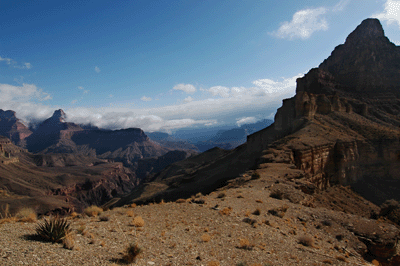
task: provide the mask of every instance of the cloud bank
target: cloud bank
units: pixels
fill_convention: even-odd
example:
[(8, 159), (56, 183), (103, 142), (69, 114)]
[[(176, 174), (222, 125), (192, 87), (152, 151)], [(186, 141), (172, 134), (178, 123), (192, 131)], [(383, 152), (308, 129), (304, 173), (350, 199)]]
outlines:
[[(83, 124), (91, 124), (102, 128), (115, 129), (138, 127), (146, 131), (164, 131), (169, 132), (181, 128), (197, 126), (211, 126), (226, 123), (241, 125), (255, 121), (258, 115), (273, 113), (280, 106), (283, 98), (292, 97), (295, 93), (296, 79), (304, 74), (300, 74), (293, 77), (279, 80), (261, 79), (254, 81), (251, 87), (234, 87), (214, 86), (202, 91), (202, 99), (198, 100), (190, 96), (175, 104), (165, 106), (148, 108), (118, 107), (87, 108), (83, 107), (74, 107), (65, 108), (58, 106), (44, 105), (43, 101), (51, 99), (50, 95), (32, 84), (24, 84), (19, 86), (0, 84), (0, 98), (1, 108), (5, 110), (13, 110), (17, 112), (17, 117), (28, 122), (36, 122), (50, 117), (55, 110), (63, 108), (67, 115), (67, 121)], [(141, 101), (150, 101), (151, 97), (143, 96)], [(84, 91), (84, 87), (79, 87), (79, 91)], [(190, 84), (186, 84), (185, 88), (190, 88)]]

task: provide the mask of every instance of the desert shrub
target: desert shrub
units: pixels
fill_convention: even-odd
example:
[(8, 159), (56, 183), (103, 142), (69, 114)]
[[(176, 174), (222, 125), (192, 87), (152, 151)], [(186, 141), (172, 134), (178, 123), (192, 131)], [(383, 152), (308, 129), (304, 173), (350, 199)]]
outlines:
[(393, 222), (399, 225), (400, 225), (400, 205), (398, 201), (391, 199), (393, 200), (387, 200), (386, 202), (381, 205), (380, 216), (386, 217), (387, 218)]
[(282, 191), (278, 190), (275, 190), (270, 193), (270, 197), (281, 200), (284, 198), (284, 195)]
[(15, 216), (18, 220), (18, 221), (23, 222), (36, 222), (37, 220), (37, 216), (35, 211), (31, 208), (22, 208), (17, 212)]
[(75, 246), (75, 242), (74, 238), (72, 234), (67, 234), (65, 238), (62, 240), (63, 248), (71, 250), (73, 250)]
[(222, 215), (228, 215), (232, 212), (232, 208), (230, 207), (226, 207), (218, 212)]
[(43, 239), (43, 240), (53, 242), (53, 243), (57, 242), (61, 242), (71, 231), (70, 227), (70, 223), (65, 219), (57, 217), (52, 217), (48, 219), (44, 219), (44, 222), (38, 224), (35, 231), (36, 231), (36, 235)]
[(283, 218), (288, 208), (287, 204), (286, 206), (285, 204), (284, 206), (277, 208), (269, 210), (268, 213), (278, 217)]
[(201, 236), (201, 240), (204, 242), (209, 242), (211, 240), (211, 236), (208, 234), (204, 234)]
[(131, 223), (132, 226), (139, 227), (143, 227), (145, 223), (141, 216), (136, 216), (138, 217), (135, 217)]
[(134, 214), (133, 210), (129, 210), (125, 213), (130, 217), (133, 217), (134, 215)]
[(260, 175), (258, 172), (254, 172), (251, 176), (252, 181), (253, 180), (260, 179), (261, 176)]
[(86, 208), (84, 211), (85, 214), (91, 217), (93, 217), (97, 216), (103, 212), (103, 209), (97, 206), (93, 205), (91, 206)]
[(320, 223), (322, 223), (322, 225), (327, 226), (332, 226), (332, 221), (330, 220), (324, 220)]
[(125, 253), (123, 256), (123, 260), (128, 263), (132, 263), (136, 260), (137, 256), (141, 254), (142, 253), (142, 249), (135, 243), (132, 243), (126, 248)]
[(261, 213), (261, 211), (258, 207), (253, 213), (253, 215), (260, 215)]
[(308, 236), (300, 236), (298, 240), (299, 244), (300, 244), (304, 246), (311, 247), (313, 247), (314, 243), (314, 241), (312, 237)]
[(186, 201), (186, 199), (178, 199), (174, 202), (179, 203), (185, 203)]
[(109, 221), (110, 217), (109, 219), (109, 216), (103, 215), (99, 217), (99, 220), (102, 221)]
[(207, 266), (220, 266), (220, 263), (217, 261), (210, 261), (212, 262), (208, 262)]
[(380, 214), (381, 216), (385, 216), (392, 212), (393, 211), (400, 208), (400, 203), (393, 199), (389, 200), (386, 200), (381, 206)]
[(236, 247), (238, 248), (248, 250), (252, 250), (254, 246), (255, 245), (250, 244), (249, 240), (244, 238), (245, 239), (241, 239), (238, 241), (240, 241), (238, 246)]
[(224, 192), (222, 192), (218, 194), (217, 198), (224, 198), (226, 195), (226, 193)]

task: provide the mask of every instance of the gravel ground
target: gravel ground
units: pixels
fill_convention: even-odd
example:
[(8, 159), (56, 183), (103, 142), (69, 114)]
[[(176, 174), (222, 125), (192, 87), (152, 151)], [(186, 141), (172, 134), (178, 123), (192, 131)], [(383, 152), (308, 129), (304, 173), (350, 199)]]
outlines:
[[(126, 248), (131, 243), (137, 243), (143, 250), (133, 265), (202, 265), (206, 266), (223, 265), (229, 266), (242, 265), (254, 266), (263, 265), (369, 265), (352, 248), (352, 235), (343, 233), (337, 225), (319, 226), (327, 213), (332, 215), (332, 211), (307, 207), (284, 200), (271, 198), (262, 181), (254, 181), (253, 184), (212, 193), (206, 196), (200, 195), (195, 200), (204, 200), (203, 204), (193, 203), (183, 199), (181, 203), (174, 202), (132, 207), (122, 207), (104, 212), (100, 217), (108, 217), (108, 221), (103, 221), (98, 217), (88, 217), (84, 215), (68, 218), (71, 223), (75, 243), (72, 250), (64, 248), (62, 244), (43, 242), (34, 238), (36, 223), (5, 223), (0, 225), (0, 265), (123, 265), (121, 259)], [(140, 216), (145, 224), (140, 227), (133, 225), (133, 219)], [(344, 238), (339, 241), (335, 236), (340, 232)], [(278, 214), (272, 215), (269, 210), (277, 210)]]

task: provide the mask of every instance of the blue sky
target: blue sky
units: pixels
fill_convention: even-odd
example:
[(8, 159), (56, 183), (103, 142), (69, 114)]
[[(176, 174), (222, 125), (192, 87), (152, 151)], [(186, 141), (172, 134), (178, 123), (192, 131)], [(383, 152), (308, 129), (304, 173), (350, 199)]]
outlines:
[(28, 122), (48, 118), (55, 109), (62, 108), (67, 114), (69, 120), (81, 123), (92, 123), (102, 127), (115, 128), (139, 127), (149, 131), (172, 131), (179, 128), (213, 126), (257, 121), (264, 118), (272, 118), (283, 98), (293, 97), (295, 90), (295, 80), (329, 56), (334, 47), (344, 42), (346, 37), (365, 18), (378, 17), (381, 21), (386, 34), (393, 43), (400, 44), (400, 1), (390, 0), (285, 1), (237, 0), (184, 0), (154, 1), (150, 0), (120, 1), (8, 1), (0, 0), (0, 108), (16, 110), (18, 117)]

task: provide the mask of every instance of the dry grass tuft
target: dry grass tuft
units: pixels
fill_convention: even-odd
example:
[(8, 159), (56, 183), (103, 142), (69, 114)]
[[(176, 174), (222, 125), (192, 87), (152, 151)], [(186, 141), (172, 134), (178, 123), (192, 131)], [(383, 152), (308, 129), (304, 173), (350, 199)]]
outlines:
[(207, 266), (220, 266), (220, 263), (217, 261), (210, 261), (212, 262), (208, 262)]
[(244, 239), (240, 239), (239, 242), (239, 246), (236, 247), (238, 248), (248, 250), (249, 250), (253, 249), (254, 245), (250, 244), (250, 241), (248, 239), (242, 238)]
[(132, 220), (131, 225), (137, 227), (142, 227), (146, 224), (145, 223), (141, 216), (138, 216), (136, 217)]
[(232, 212), (232, 208), (230, 207), (226, 207), (218, 212), (222, 215), (228, 215)]
[(312, 237), (308, 236), (300, 236), (298, 240), (299, 244), (304, 245), (302, 246), (313, 247), (314, 245), (314, 241)]
[(178, 199), (174, 202), (179, 203), (185, 203), (186, 201), (186, 199)]
[[(340, 261), (347, 262), (346, 258), (342, 256), (336, 256), (336, 259)], [(378, 264), (374, 264), (376, 265), (380, 265), (379, 262)]]
[(133, 203), (129, 206), (132, 208), (138, 207), (137, 206), (137, 204), (136, 203)]
[(133, 210), (127, 210), (126, 214), (130, 217), (134, 217), (134, 213)]
[(22, 208), (17, 212), (15, 216), (18, 220), (18, 221), (23, 222), (28, 222), (32, 223), (37, 221), (37, 216), (35, 211), (31, 208)]
[(72, 218), (78, 218), (79, 216), (80, 215), (76, 212), (72, 212), (72, 214), (71, 212), (69, 216)]
[(273, 209), (268, 211), (268, 213), (278, 217), (283, 218), (287, 210), (288, 210), (288, 206), (286, 205), (281, 206), (283, 207), (275, 208)]
[(204, 242), (209, 242), (211, 240), (211, 236), (208, 234), (204, 234), (201, 236), (201, 240)]
[(72, 250), (75, 248), (75, 240), (73, 235), (71, 234), (69, 234), (62, 240), (63, 248), (67, 249)]
[(103, 209), (97, 206), (93, 205), (89, 207), (87, 207), (84, 211), (84, 213), (90, 217), (95, 217), (102, 213), (103, 211)]

